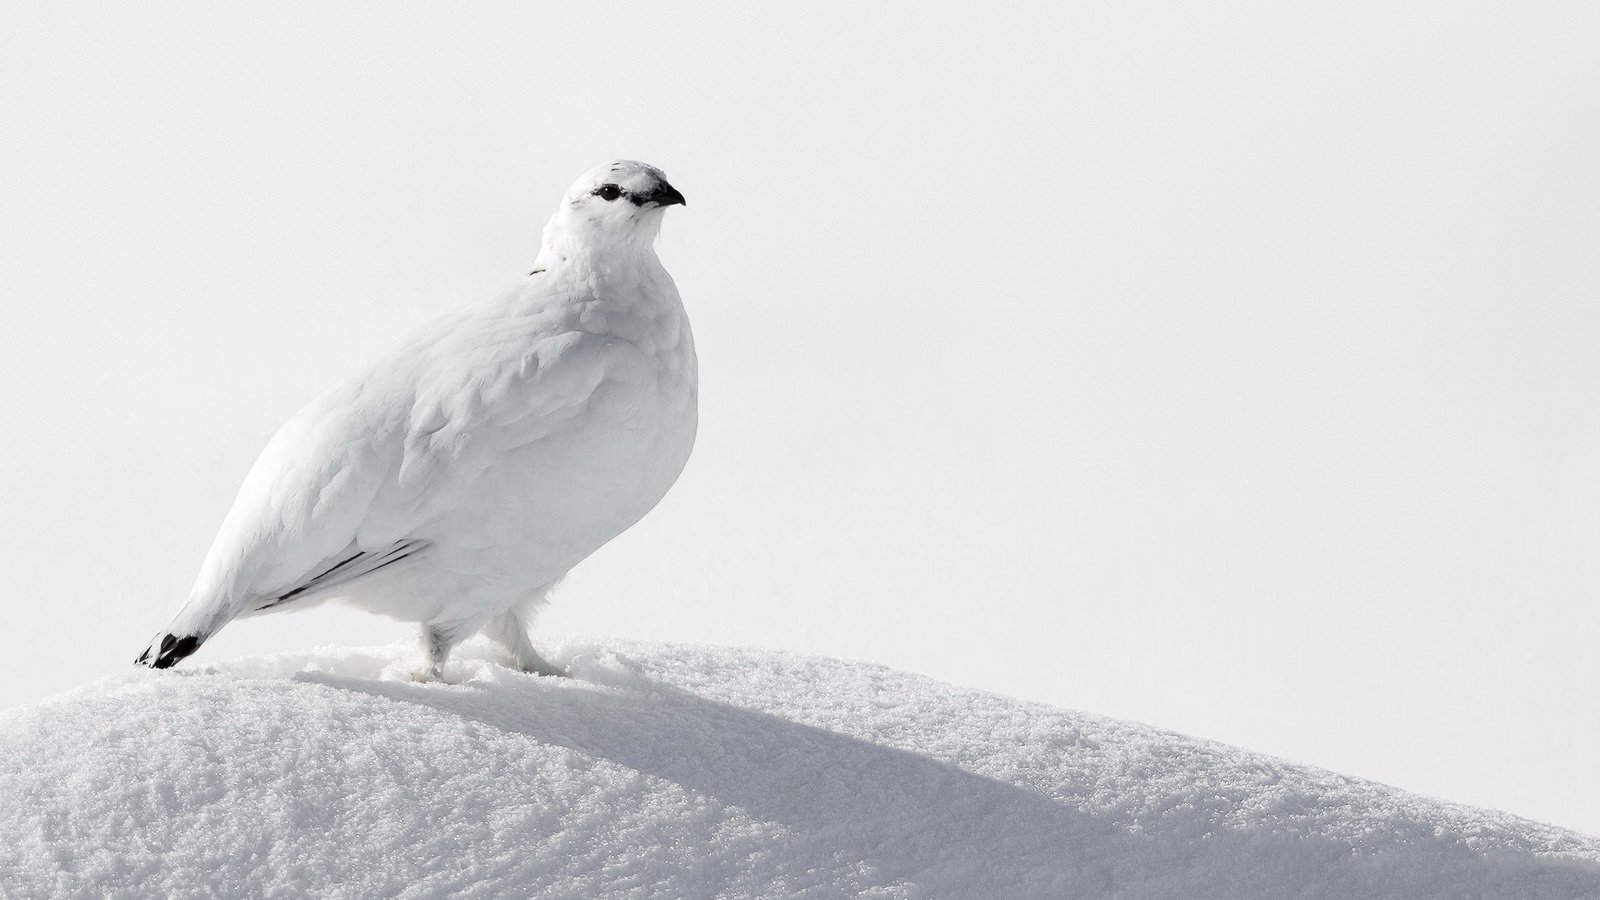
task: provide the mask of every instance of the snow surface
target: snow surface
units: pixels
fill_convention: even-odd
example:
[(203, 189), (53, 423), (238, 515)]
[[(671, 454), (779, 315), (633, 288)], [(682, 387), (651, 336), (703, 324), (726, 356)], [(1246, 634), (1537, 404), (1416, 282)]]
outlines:
[(1600, 839), (1490, 811), (1454, 805), (1179, 734), (962, 688), (868, 664), (735, 649), (607, 641), (558, 652), (576, 679), (528, 677), (492, 663), (489, 648), (470, 643), (446, 670), (453, 685), (404, 681), (416, 659), (412, 647), (320, 651), (121, 676), (0, 715), (0, 889), (5, 896), (793, 897), (1400, 898), (1600, 898)]

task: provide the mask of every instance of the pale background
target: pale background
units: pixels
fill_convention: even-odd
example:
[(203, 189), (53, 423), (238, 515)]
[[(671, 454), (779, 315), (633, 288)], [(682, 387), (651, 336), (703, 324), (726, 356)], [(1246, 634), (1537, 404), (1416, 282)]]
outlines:
[[(440, 310), (479, 297), (526, 272), (555, 199), (581, 170), (618, 155), (661, 165), (691, 203), (669, 213), (660, 251), (686, 298), (702, 350), (703, 432), (688, 472), (658, 511), (575, 573), (536, 640), (607, 634), (773, 647), (867, 659), (1028, 698), (1139, 720), (1600, 834), (1600, 663), (1600, 124), (1599, 5), (1573, 4), (1109, 4), (985, 8), (927, 5), (399, 4), (6, 5), (0, 27), (0, 544), (7, 573), (0, 706), (25, 703), (124, 668), (176, 609), (241, 476), (266, 438), (300, 403)], [(235, 624), (194, 661), (323, 644), (390, 642), (410, 629), (357, 613), (323, 611)]]

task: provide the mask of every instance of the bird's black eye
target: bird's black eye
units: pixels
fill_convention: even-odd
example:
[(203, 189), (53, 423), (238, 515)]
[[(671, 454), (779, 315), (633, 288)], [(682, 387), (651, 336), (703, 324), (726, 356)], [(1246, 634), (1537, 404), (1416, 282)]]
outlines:
[(596, 194), (606, 201), (615, 201), (623, 192), (617, 184), (605, 184), (595, 191)]

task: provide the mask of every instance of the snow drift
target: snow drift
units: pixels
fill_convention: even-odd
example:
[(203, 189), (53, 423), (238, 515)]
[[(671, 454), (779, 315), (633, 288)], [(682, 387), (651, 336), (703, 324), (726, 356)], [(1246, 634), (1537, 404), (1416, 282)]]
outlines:
[(402, 679), (414, 660), (410, 648), (327, 651), (120, 677), (0, 715), (0, 894), (7, 896), (793, 897), (1424, 898), (1600, 898), (1600, 840), (1496, 812), (1457, 806), (1165, 731), (960, 688), (872, 665), (732, 649), (612, 642), (559, 653), (576, 679), (529, 677), (487, 662), (489, 651), (470, 644), (446, 671), (453, 684), (414, 684)]

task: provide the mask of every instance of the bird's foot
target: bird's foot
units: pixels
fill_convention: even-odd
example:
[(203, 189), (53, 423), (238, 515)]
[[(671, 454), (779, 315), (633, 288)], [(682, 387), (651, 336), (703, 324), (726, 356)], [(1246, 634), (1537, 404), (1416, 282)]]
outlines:
[(522, 672), (536, 675), (567, 678), (571, 676), (569, 672), (549, 662), (535, 651), (524, 640), (524, 646), (518, 648), (512, 655), (515, 668)]
[(418, 683), (443, 682), (442, 668), (431, 664), (423, 664), (411, 672), (411, 681)]

